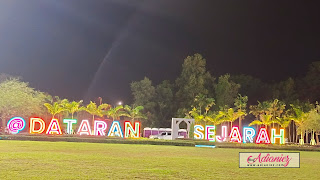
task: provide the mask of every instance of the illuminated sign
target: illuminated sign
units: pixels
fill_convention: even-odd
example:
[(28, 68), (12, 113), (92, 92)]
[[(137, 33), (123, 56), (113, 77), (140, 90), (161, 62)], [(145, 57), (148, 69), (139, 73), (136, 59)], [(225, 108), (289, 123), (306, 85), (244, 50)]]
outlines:
[(228, 135), (227, 130), (227, 126), (222, 126), (221, 131), (221, 135), (216, 135), (215, 131), (216, 127), (212, 125), (203, 126), (201, 125), (195, 125), (194, 128), (194, 139), (205, 139), (210, 141), (225, 142), (227, 141), (241, 143), (246, 143), (267, 144), (271, 144), (269, 143), (276, 144), (274, 143), (284, 144), (285, 142), (285, 133), (284, 129), (277, 130), (274, 128), (271, 129), (271, 135), (269, 136), (267, 129), (263, 127), (259, 129), (258, 134), (256, 134), (256, 130), (254, 128), (250, 127), (244, 127), (242, 131), (242, 136), (239, 129), (239, 127), (232, 127), (230, 132)]
[[(134, 122), (132, 123), (127, 121), (123, 123), (123, 127), (121, 126), (119, 121), (113, 121), (108, 131), (108, 126), (107, 122), (100, 120), (95, 120), (93, 123), (93, 130), (91, 127), (89, 120), (82, 120), (76, 131), (74, 127), (77, 127), (77, 119), (63, 119), (63, 123), (66, 127), (64, 132), (67, 134), (73, 134), (95, 136), (114, 136), (124, 138), (140, 138), (140, 126), (141, 128), (140, 122)], [(36, 117), (31, 117), (29, 123), (29, 134), (39, 134), (58, 135), (62, 135), (62, 127), (58, 119), (52, 119), (48, 125), (46, 130), (46, 124), (44, 120), (40, 118)], [(13, 134), (17, 134), (21, 131), (25, 129), (26, 122), (23, 118), (19, 117), (14, 117), (8, 121), (7, 126), (9, 133)], [(124, 131), (121, 129), (124, 128)]]
[[(61, 124), (58, 119), (52, 119), (47, 126), (44, 120), (38, 117), (31, 117), (29, 123), (29, 134), (36, 134), (58, 135), (67, 134), (74, 134), (92, 136), (104, 136), (126, 138), (139, 138), (141, 125), (140, 122), (132, 122), (126, 121), (121, 125), (120, 121), (114, 121), (110, 124), (102, 120), (96, 120), (91, 122), (88, 120), (83, 120), (78, 124), (77, 119), (63, 119)], [(194, 125), (194, 139), (205, 139), (212, 142), (228, 142), (245, 143), (268, 144), (273, 144), (277, 143), (281, 144), (285, 144), (285, 129), (278, 129), (273, 128), (268, 131), (264, 126), (257, 131), (251, 127), (245, 127), (241, 130), (235, 126), (228, 131), (227, 126), (221, 126), (221, 131), (219, 135), (215, 133), (217, 129), (215, 125)], [(8, 132), (12, 134), (17, 134), (25, 129), (26, 125), (26, 121), (20, 117), (13, 117), (8, 121), (7, 126)]]
[(23, 118), (19, 117), (15, 117), (11, 119), (8, 122), (7, 127), (9, 132), (13, 134), (15, 134), (19, 133), (19, 131), (23, 130), (25, 127), (26, 122), (25, 121)]

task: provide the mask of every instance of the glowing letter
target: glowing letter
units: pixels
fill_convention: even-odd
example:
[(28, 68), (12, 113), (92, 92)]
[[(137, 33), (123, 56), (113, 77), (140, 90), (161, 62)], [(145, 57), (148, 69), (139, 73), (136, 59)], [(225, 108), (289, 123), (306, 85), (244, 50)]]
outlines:
[(72, 134), (73, 133), (72, 130), (73, 132), (72, 128), (72, 124), (76, 124), (77, 122), (77, 120), (75, 119), (64, 119), (63, 122), (64, 123), (68, 124), (67, 125), (67, 134)]
[(221, 136), (216, 136), (216, 140), (219, 142), (221, 142), (226, 141), (227, 133), (227, 126), (222, 126), (222, 131)]
[(247, 139), (250, 143), (253, 143), (253, 138), (256, 134), (256, 132), (254, 128), (250, 127), (244, 127), (243, 130), (243, 143), (246, 143)]
[(88, 120), (82, 120), (81, 124), (80, 125), (78, 130), (78, 134), (83, 135), (91, 135), (91, 130), (90, 125)]
[(10, 133), (14, 134), (18, 134), (19, 132), (20, 131), (24, 129), (25, 128), (25, 124), (26, 124), (24, 119), (20, 117), (15, 117), (11, 119), (10, 119), (7, 124), (7, 127)]
[(213, 125), (208, 125), (207, 124), (205, 133), (206, 135), (206, 139), (210, 141), (215, 142), (215, 126)]
[(125, 138), (131, 137), (130, 136), (130, 135), (134, 137), (135, 138), (139, 138), (140, 136), (140, 122), (135, 122), (134, 124), (134, 128), (133, 128), (131, 123), (128, 121), (126, 121), (125, 124)]
[(201, 125), (195, 125), (194, 128), (194, 139), (204, 139), (204, 135), (203, 132), (200, 131), (204, 131), (204, 127)]
[(114, 121), (112, 124), (108, 133), (108, 136), (115, 136), (122, 137), (123, 139), (123, 134), (119, 121)]
[(260, 130), (256, 140), (256, 143), (259, 144), (262, 142), (264, 142), (266, 144), (270, 144), (270, 142), (266, 128), (260, 128)]
[(233, 127), (230, 134), (230, 142), (236, 142), (241, 143), (242, 142), (241, 137), (239, 130), (239, 128), (237, 127)]
[(95, 136), (99, 136), (99, 135), (101, 136), (105, 136), (105, 132), (107, 128), (107, 123), (103, 121), (99, 121), (97, 120), (95, 121), (94, 122), (94, 134)]
[(276, 129), (272, 128), (271, 131), (271, 143), (274, 144), (275, 144), (276, 140), (274, 139), (279, 138), (280, 140), (280, 144), (284, 144), (285, 140), (284, 141), (284, 136), (285, 132), (284, 134), (284, 129), (280, 129), (280, 133), (278, 136), (276, 133)]
[[(30, 131), (28, 131), (32, 134), (36, 133), (39, 134), (43, 133), (43, 132), (45, 129), (45, 123), (43, 119), (39, 118), (30, 118)], [(35, 125), (36, 127), (35, 123), (39, 123), (39, 127), (40, 126), (38, 130), (35, 130)]]
[(52, 119), (50, 123), (46, 132), (46, 134), (52, 134), (56, 133), (56, 134), (60, 135), (62, 134), (61, 130), (60, 125), (57, 119)]

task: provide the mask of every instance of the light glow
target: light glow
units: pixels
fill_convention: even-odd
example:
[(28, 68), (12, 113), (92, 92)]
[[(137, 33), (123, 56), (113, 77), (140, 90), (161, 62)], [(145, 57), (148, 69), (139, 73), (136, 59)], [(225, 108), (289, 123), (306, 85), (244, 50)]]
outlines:
[(123, 134), (119, 121), (113, 121), (113, 122), (108, 133), (108, 136), (113, 136), (122, 137), (123, 139)]
[(81, 135), (91, 135), (91, 130), (90, 125), (88, 120), (82, 120), (82, 121), (80, 125), (77, 133)]
[(232, 127), (232, 129), (230, 135), (230, 142), (236, 142), (241, 143), (242, 141), (241, 136), (239, 131), (239, 127)]
[[(39, 118), (30, 118), (29, 125), (30, 123), (30, 134), (40, 134), (44, 132), (45, 128), (45, 123), (43, 119)], [(35, 128), (36, 124), (37, 122), (39, 125), (39, 129), (36, 130)]]
[(266, 128), (260, 128), (259, 133), (256, 139), (256, 144), (259, 144), (263, 142), (266, 144), (270, 144), (270, 142)]
[(134, 122), (134, 128), (132, 125), (130, 121), (125, 121), (125, 138), (129, 138), (130, 137), (130, 133), (132, 137), (135, 138), (139, 138), (140, 136), (140, 122)]
[(61, 130), (60, 125), (57, 119), (52, 119), (50, 123), (46, 132), (46, 134), (55, 134), (60, 135), (62, 134)]
[(105, 132), (107, 128), (107, 123), (103, 121), (95, 120), (94, 123), (94, 135), (97, 136), (105, 136)]
[(205, 130), (206, 135), (206, 139), (210, 141), (215, 142), (215, 126), (213, 125), (207, 125), (206, 128), (206, 132)]
[(204, 127), (201, 125), (195, 125), (194, 128), (194, 139), (204, 139), (204, 135), (202, 131), (204, 131)]
[(256, 134), (256, 132), (254, 128), (250, 127), (244, 127), (243, 130), (243, 143), (247, 143), (247, 141), (251, 143), (255, 142), (254, 141), (253, 138)]
[(280, 134), (276, 134), (276, 130), (277, 129), (273, 128), (271, 130), (271, 143), (274, 144), (275, 144), (277, 137), (280, 141), (280, 144), (284, 144), (285, 143), (285, 139), (284, 136), (285, 132), (284, 129), (280, 129)]
[(216, 136), (217, 143), (218, 142), (225, 142), (227, 137), (227, 126), (222, 126), (222, 131), (221, 136)]
[(26, 124), (24, 119), (21, 117), (15, 117), (11, 119), (10, 119), (7, 124), (7, 127), (10, 133), (13, 134), (17, 134), (24, 129)]
[(73, 134), (73, 129), (72, 128), (73, 124), (76, 124), (77, 122), (77, 120), (75, 119), (65, 119), (64, 118), (63, 123), (67, 124), (67, 129), (66, 127), (67, 133), (68, 134)]

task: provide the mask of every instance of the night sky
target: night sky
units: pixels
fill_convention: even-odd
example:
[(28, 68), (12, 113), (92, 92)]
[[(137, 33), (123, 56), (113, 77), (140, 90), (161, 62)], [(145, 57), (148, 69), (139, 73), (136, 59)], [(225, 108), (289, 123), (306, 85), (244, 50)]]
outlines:
[(182, 62), (186, 56), (201, 53), (207, 60), (207, 66), (211, 73), (216, 76), (226, 73), (237, 74), (242, 73), (252, 75), (266, 81), (276, 81), (283, 80), (290, 76), (302, 76), (311, 62), (320, 60), (320, 1), (255, 1), (171, 0), (112, 0), (108, 1), (98, 0), (0, 0), (0, 73), (22, 76), (24, 81), (30, 82), (31, 86), (54, 95), (76, 100), (103, 97), (104, 101), (113, 104), (121, 100), (126, 104), (132, 99), (129, 86), (130, 82), (140, 80), (145, 76), (149, 77), (155, 84), (167, 79), (174, 80), (180, 74)]

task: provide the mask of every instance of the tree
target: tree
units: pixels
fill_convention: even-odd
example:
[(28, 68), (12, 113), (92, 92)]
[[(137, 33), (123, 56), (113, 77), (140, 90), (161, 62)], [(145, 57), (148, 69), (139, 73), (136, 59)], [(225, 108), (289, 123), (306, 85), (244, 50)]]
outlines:
[(143, 80), (131, 83), (131, 89), (134, 101), (134, 105), (137, 106), (144, 106), (147, 110), (152, 109), (154, 108), (155, 104), (152, 100), (154, 97), (156, 93), (155, 91), (155, 87), (153, 85), (152, 87), (152, 82), (149, 78), (145, 77)]
[(33, 88), (29, 87), (28, 83), (22, 82), (16, 78), (8, 78), (10, 79), (3, 80), (0, 84), (0, 115), (2, 123), (2, 131), (5, 132), (6, 122), (11, 118), (18, 115), (22, 117), (28, 117), (35, 113), (44, 113), (43, 105), (46, 100), (46, 95), (39, 91), (34, 90)]
[(280, 118), (285, 109), (285, 105), (286, 106), (283, 102), (278, 100), (279, 99), (275, 99), (272, 101), (267, 102), (270, 104), (268, 110), (269, 112), (267, 113), (272, 115), (272, 119), (271, 119), (273, 127), (274, 127), (274, 123), (278, 123), (278, 118)]
[[(309, 111), (308, 116), (304, 124), (305, 124), (306, 130), (311, 132), (311, 144), (314, 145), (319, 143), (319, 141), (318, 137), (317, 132), (320, 131), (320, 107), (317, 103), (316, 105), (313, 109)], [(315, 135), (316, 133), (316, 137), (317, 141), (315, 141)]]
[(66, 109), (58, 102), (53, 102), (52, 104), (48, 103), (44, 103), (44, 105), (47, 109), (48, 111), (52, 116), (52, 118), (55, 118), (56, 115), (64, 111), (66, 111)]
[(16, 79), (17, 80), (21, 80), (21, 78), (20, 77), (16, 77), (5, 73), (1, 73), (0, 76), (0, 83), (4, 82), (4, 81)]
[(200, 114), (198, 109), (194, 107), (189, 113), (192, 118), (194, 118), (196, 123), (201, 123), (202, 121), (205, 122), (206, 118), (205, 120), (205, 115), (201, 114)]
[(219, 114), (221, 114), (223, 119), (228, 122), (230, 122), (232, 128), (232, 123), (239, 118), (245, 115), (247, 113), (240, 111), (236, 111), (232, 108), (229, 108), (223, 111), (219, 111)]
[(269, 110), (271, 106), (272, 105), (268, 102), (270, 101), (264, 101), (262, 102), (258, 101), (258, 105), (251, 105), (250, 108), (250, 113), (257, 117), (258, 119), (260, 115), (270, 115), (270, 111)]
[(155, 118), (156, 120), (155, 113), (155, 109), (156, 103), (154, 102), (154, 98), (156, 95), (155, 88), (156, 87), (152, 86), (152, 81), (146, 77), (143, 80), (131, 83), (131, 89), (134, 101), (132, 106), (143, 106), (144, 108), (143, 113), (147, 115), (147, 119), (145, 119), (143, 124), (146, 126), (153, 126), (155, 123)]
[(239, 93), (240, 94), (245, 94), (250, 98), (248, 103), (251, 104), (252, 104), (258, 101), (263, 101), (268, 99), (271, 98), (271, 89), (267, 87), (267, 84), (262, 82), (260, 79), (253, 77), (249, 75), (239, 74), (241, 75), (231, 75), (229, 79), (237, 84), (240, 84)]
[(214, 98), (208, 98), (206, 95), (200, 94), (196, 96), (194, 100), (193, 107), (195, 107), (199, 109), (200, 115), (204, 113), (206, 113), (207, 114), (210, 109), (214, 104), (215, 106), (215, 102)]
[(312, 62), (309, 66), (308, 72), (307, 73), (305, 77), (301, 79), (299, 79), (297, 84), (299, 91), (300, 99), (305, 101), (309, 101), (313, 103), (317, 101), (320, 101), (320, 96), (318, 92), (320, 91), (320, 77), (319, 79), (320, 73), (320, 61), (315, 61), (317, 62)]
[(125, 105), (124, 109), (127, 113), (124, 115), (126, 116), (130, 118), (131, 118), (131, 122), (133, 123), (135, 119), (145, 119), (146, 117), (141, 111), (145, 108), (142, 106), (133, 107), (133, 108), (127, 105)]
[(85, 107), (81, 106), (81, 105), (83, 101), (81, 99), (80, 101), (76, 102), (78, 101), (73, 101), (67, 104), (66, 105), (65, 107), (68, 112), (71, 113), (72, 120), (74, 118), (74, 114), (77, 112), (85, 110)]
[(205, 117), (205, 118), (207, 122), (211, 122), (212, 124), (216, 126), (217, 125), (221, 124), (224, 120), (223, 118), (223, 114), (222, 114), (218, 112), (210, 111)]
[(210, 93), (208, 87), (214, 83), (214, 79), (211, 75), (206, 69), (206, 60), (199, 54), (194, 54), (194, 56), (188, 56), (184, 61), (182, 67), (182, 71), (180, 75), (176, 80), (177, 93), (176, 94), (176, 99), (178, 103), (177, 105), (179, 108), (177, 114), (179, 116), (184, 116), (192, 105), (196, 96), (200, 94), (207, 95)]
[(292, 120), (290, 115), (290, 111), (288, 109), (281, 117), (277, 117), (279, 125), (283, 128), (288, 128), (288, 132), (289, 142), (291, 142), (291, 131), (290, 129), (292, 128), (288, 127), (290, 124)]
[(238, 91), (240, 87), (240, 85), (235, 83), (229, 79), (231, 75), (227, 74), (226, 75), (220, 76), (218, 80), (218, 82), (215, 86), (216, 102), (216, 106), (219, 107), (224, 107), (222, 106), (231, 107), (234, 103), (234, 101), (238, 94)]
[(289, 104), (294, 103), (294, 102), (298, 97), (298, 95), (296, 91), (296, 87), (294, 79), (290, 77), (290, 78), (275, 85), (276, 87), (275, 86), (274, 98), (278, 98), (280, 99), (287, 104)]
[(103, 110), (105, 110), (111, 107), (110, 106), (109, 104), (102, 104), (98, 106), (94, 102), (90, 101), (90, 103), (86, 106), (85, 111), (86, 111), (90, 114), (92, 115), (92, 125), (94, 125), (95, 116), (103, 117)]
[(272, 123), (271, 118), (272, 120), (272, 115), (264, 114), (260, 114), (259, 117), (259, 119), (255, 120), (249, 124), (249, 126), (256, 125), (264, 125), (267, 130), (268, 125), (270, 125)]
[(174, 94), (173, 90), (173, 86), (169, 81), (165, 80), (158, 85), (156, 86), (155, 91), (156, 91), (155, 96), (153, 100), (155, 104), (155, 109), (154, 113), (156, 118), (155, 119), (156, 122), (153, 124), (156, 124), (158, 128), (159, 127), (170, 127), (171, 125), (171, 119), (174, 115), (175, 111), (173, 98)]
[(293, 110), (293, 113), (291, 117), (293, 121), (294, 121), (297, 126), (297, 131), (300, 131), (301, 138), (300, 139), (300, 144), (304, 144), (304, 133), (306, 129), (306, 122), (308, 117), (308, 113), (303, 111), (303, 109), (301, 107), (292, 105), (291, 106)]
[[(193, 109), (189, 112), (189, 115), (194, 118), (196, 122), (200, 122), (203, 121), (206, 125), (207, 121), (211, 121), (213, 117), (208, 117), (208, 114), (210, 109), (214, 104), (214, 99), (212, 98), (207, 98), (207, 96), (202, 94), (200, 94), (195, 97), (193, 105)], [(211, 113), (210, 115), (212, 115)]]
[[(243, 96), (240, 94), (239, 93), (236, 99), (235, 98), (235, 102), (234, 104), (237, 109), (238, 109), (238, 112), (243, 112), (244, 116), (246, 116), (247, 115), (246, 110), (247, 106), (248, 98), (247, 96)], [(239, 129), (242, 129), (242, 116), (240, 116), (239, 119)]]
[(111, 117), (113, 121), (116, 119), (121, 117), (122, 116), (127, 116), (128, 118), (129, 114), (128, 114), (124, 111), (123, 110), (123, 106), (121, 105), (119, 105), (113, 108), (112, 107), (108, 109), (105, 113), (107, 116)]

